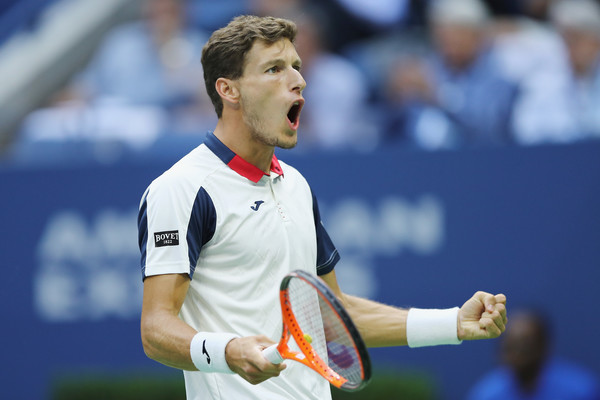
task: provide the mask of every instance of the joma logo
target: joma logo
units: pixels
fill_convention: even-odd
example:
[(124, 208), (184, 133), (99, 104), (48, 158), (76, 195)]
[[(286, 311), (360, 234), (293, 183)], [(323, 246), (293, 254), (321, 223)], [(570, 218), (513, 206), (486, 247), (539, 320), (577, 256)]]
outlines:
[(168, 231), (158, 232), (154, 233), (155, 247), (174, 246), (179, 245), (179, 238), (178, 231), (176, 230), (174, 231)]

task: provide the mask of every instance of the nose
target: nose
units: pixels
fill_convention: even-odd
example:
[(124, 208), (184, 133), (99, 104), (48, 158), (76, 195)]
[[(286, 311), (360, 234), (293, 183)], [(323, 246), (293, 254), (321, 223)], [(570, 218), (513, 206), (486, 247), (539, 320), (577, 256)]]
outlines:
[(303, 77), (301, 73), (297, 69), (291, 68), (291, 83), (292, 91), (297, 91), (300, 95), (306, 86), (306, 82)]

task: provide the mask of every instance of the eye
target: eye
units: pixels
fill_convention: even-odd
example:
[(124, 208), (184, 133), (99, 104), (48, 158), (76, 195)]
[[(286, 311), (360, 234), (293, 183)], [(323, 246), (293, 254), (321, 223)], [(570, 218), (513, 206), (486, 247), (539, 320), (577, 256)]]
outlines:
[(273, 74), (279, 72), (280, 70), (279, 66), (273, 66), (266, 70), (267, 73)]

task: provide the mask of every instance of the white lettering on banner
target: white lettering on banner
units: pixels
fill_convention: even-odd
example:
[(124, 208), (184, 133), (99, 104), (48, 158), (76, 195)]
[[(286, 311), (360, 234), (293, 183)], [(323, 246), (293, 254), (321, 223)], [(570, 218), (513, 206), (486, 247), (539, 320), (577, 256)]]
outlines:
[[(108, 318), (139, 319), (143, 287), (139, 264), (140, 256), (137, 241), (137, 209), (123, 213), (108, 209), (98, 213), (91, 218), (76, 210), (64, 210), (50, 216), (37, 246), (38, 267), (33, 279), (34, 306), (41, 319), (52, 322), (99, 320)], [(372, 202), (356, 198), (343, 198), (335, 203), (321, 204), (322, 218), (329, 233), (342, 256), (337, 275), (342, 287), (349, 293), (372, 298), (376, 296), (378, 288), (375, 272), (376, 257), (395, 257), (407, 251), (422, 256), (432, 255), (441, 250), (444, 240), (444, 209), (440, 199), (432, 195), (426, 194), (410, 200), (397, 196), (385, 197)], [(155, 241), (171, 245), (179, 240), (177, 231), (155, 232)]]
[(137, 240), (137, 209), (124, 213), (111, 210), (105, 210), (95, 215), (91, 220), (78, 211), (68, 210), (58, 212), (50, 216), (37, 247), (38, 268), (34, 276), (34, 304), (37, 314), (44, 320), (52, 322), (62, 322), (88, 320), (99, 320), (107, 318), (138, 319), (141, 308), (142, 286), (139, 264), (140, 256)]
[(375, 257), (395, 257), (406, 251), (422, 256), (432, 255), (440, 251), (444, 243), (445, 221), (444, 209), (441, 200), (430, 194), (424, 194), (411, 201), (399, 196), (391, 196), (378, 199), (375, 205), (361, 198), (347, 198), (335, 203), (321, 205), (323, 221), (328, 232), (342, 256), (337, 274), (341, 286), (349, 293), (366, 297), (375, 297), (377, 293), (377, 280), (374, 269)]
[(440, 200), (431, 195), (423, 195), (415, 201), (410, 202), (400, 197), (390, 197), (382, 198), (375, 207), (364, 200), (348, 198), (325, 209), (326, 217), (324, 217), (325, 225), (339, 250), (385, 256), (395, 256), (406, 250), (411, 251), (419, 255), (430, 255), (439, 251), (443, 245), (444, 235), (444, 211)]

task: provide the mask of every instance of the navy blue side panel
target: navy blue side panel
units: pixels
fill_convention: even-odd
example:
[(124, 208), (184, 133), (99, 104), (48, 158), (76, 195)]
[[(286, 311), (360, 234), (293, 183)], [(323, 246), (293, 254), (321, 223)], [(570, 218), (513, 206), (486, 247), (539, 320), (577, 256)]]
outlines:
[(192, 278), (200, 253), (201, 247), (213, 238), (216, 227), (216, 211), (212, 200), (204, 188), (201, 187), (198, 192), (193, 206), (188, 226), (187, 234), (186, 238), (188, 246), (188, 253), (190, 265), (190, 279)]
[(313, 212), (316, 231), (317, 243), (317, 275), (324, 275), (332, 271), (337, 263), (340, 259), (339, 253), (323, 225), (321, 219), (316, 197), (313, 192), (312, 196), (313, 198)]
[(147, 212), (147, 196), (148, 192), (147, 190), (143, 197), (143, 201), (140, 207), (137, 220), (138, 224), (138, 242), (141, 254), (141, 265), (142, 279), (145, 279), (146, 253), (148, 235)]

